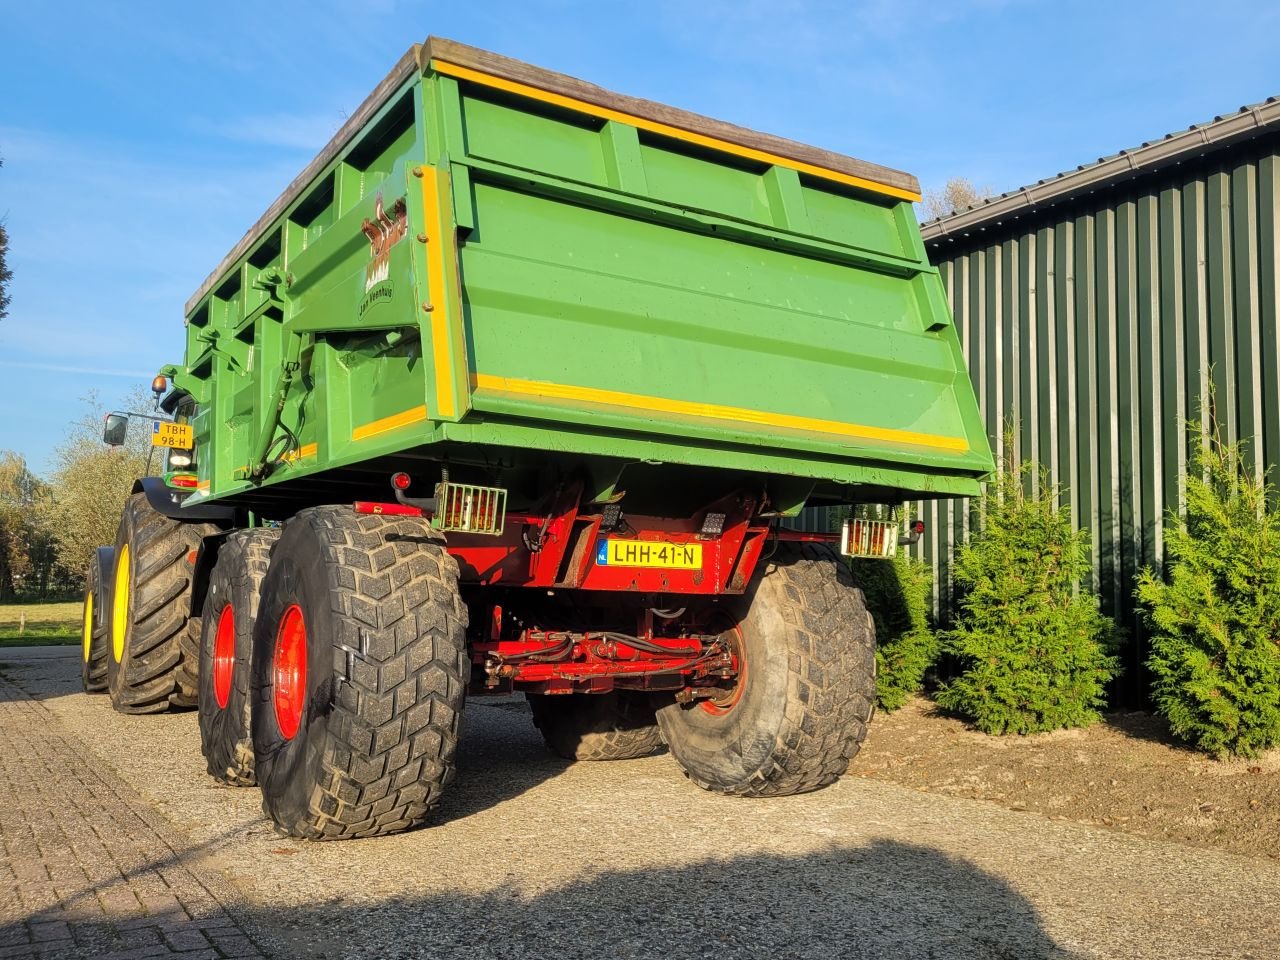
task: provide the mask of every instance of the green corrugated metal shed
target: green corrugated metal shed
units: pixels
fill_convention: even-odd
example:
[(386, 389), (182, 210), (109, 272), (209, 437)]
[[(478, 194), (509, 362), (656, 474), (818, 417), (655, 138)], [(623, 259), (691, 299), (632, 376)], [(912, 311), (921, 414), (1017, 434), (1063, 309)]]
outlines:
[[(927, 247), (943, 277), (994, 449), (1002, 451), (1001, 422), (1013, 420), (1015, 456), (1042, 462), (1094, 543), (1094, 580), (1106, 610), (1135, 632), (1127, 656), (1129, 692), (1141, 696), (1143, 645), (1133, 617), (1132, 582), (1139, 568), (1163, 563), (1162, 516), (1181, 502), (1188, 448), (1183, 423), (1198, 414), (1198, 400), (1213, 382), (1219, 417), (1229, 437), (1247, 439), (1256, 466), (1274, 469), (1280, 462), (1280, 332), (1277, 327), (1280, 274), (1277, 204), (1280, 200), (1280, 97), (994, 198), (922, 227)], [(918, 552), (935, 567), (940, 605), (948, 602), (950, 550), (966, 536), (971, 517), (965, 500), (919, 505), (930, 531)]]

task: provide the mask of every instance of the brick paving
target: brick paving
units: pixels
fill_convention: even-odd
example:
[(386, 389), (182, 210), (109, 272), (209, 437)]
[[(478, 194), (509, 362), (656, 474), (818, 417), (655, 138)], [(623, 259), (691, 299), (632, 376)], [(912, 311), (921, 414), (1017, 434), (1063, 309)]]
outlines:
[(0, 912), (0, 958), (125, 960), (175, 956), (196, 960), (266, 957), (227, 910), (236, 898), (221, 876), (199, 867), (196, 854), (120, 777), (107, 767), (47, 709), (8, 680), (0, 676)]

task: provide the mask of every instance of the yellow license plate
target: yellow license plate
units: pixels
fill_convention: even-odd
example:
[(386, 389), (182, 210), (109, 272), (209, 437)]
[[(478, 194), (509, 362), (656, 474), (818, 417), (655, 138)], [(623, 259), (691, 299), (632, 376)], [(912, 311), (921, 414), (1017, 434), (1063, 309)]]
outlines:
[(190, 449), (193, 445), (193, 428), (188, 424), (182, 424), (163, 421), (153, 421), (151, 440), (152, 446), (185, 449)]
[(678, 543), (621, 539), (607, 539), (598, 544), (596, 561), (598, 565), (612, 566), (694, 570), (702, 568), (702, 545), (695, 543)]

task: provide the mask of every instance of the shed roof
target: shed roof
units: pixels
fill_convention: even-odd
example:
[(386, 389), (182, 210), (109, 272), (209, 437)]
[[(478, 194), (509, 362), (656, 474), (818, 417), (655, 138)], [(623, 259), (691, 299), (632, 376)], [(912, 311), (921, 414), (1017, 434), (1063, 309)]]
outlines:
[(1237, 143), (1253, 139), (1267, 132), (1280, 130), (1280, 97), (1274, 96), (1261, 102), (1242, 107), (1237, 111), (1142, 144), (1009, 192), (985, 199), (965, 209), (921, 224), (921, 231), (927, 245), (935, 249), (942, 244), (975, 237), (1027, 215), (1134, 178), (1188, 161)]

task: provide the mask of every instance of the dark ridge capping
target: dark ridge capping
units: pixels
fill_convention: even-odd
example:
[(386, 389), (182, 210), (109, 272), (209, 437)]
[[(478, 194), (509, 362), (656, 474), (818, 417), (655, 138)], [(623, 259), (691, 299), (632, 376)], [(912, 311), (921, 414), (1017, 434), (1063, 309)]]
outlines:
[(1009, 226), (1021, 218), (1044, 213), (1060, 204), (1099, 194), (1135, 179), (1199, 160), (1228, 147), (1256, 139), (1280, 127), (1280, 97), (1270, 97), (1265, 101), (1242, 108), (1237, 112), (1116, 154), (987, 200), (961, 211), (921, 224), (921, 233), (930, 252), (945, 251), (945, 245), (957, 242), (981, 243), (986, 231)]
[(591, 83), (451, 40), (431, 36), (423, 47), (424, 69), (432, 58), (474, 70), (668, 126), (852, 176), (913, 193), (919, 193), (919, 181), (910, 174), (788, 139), (760, 132), (653, 101), (616, 93)]

